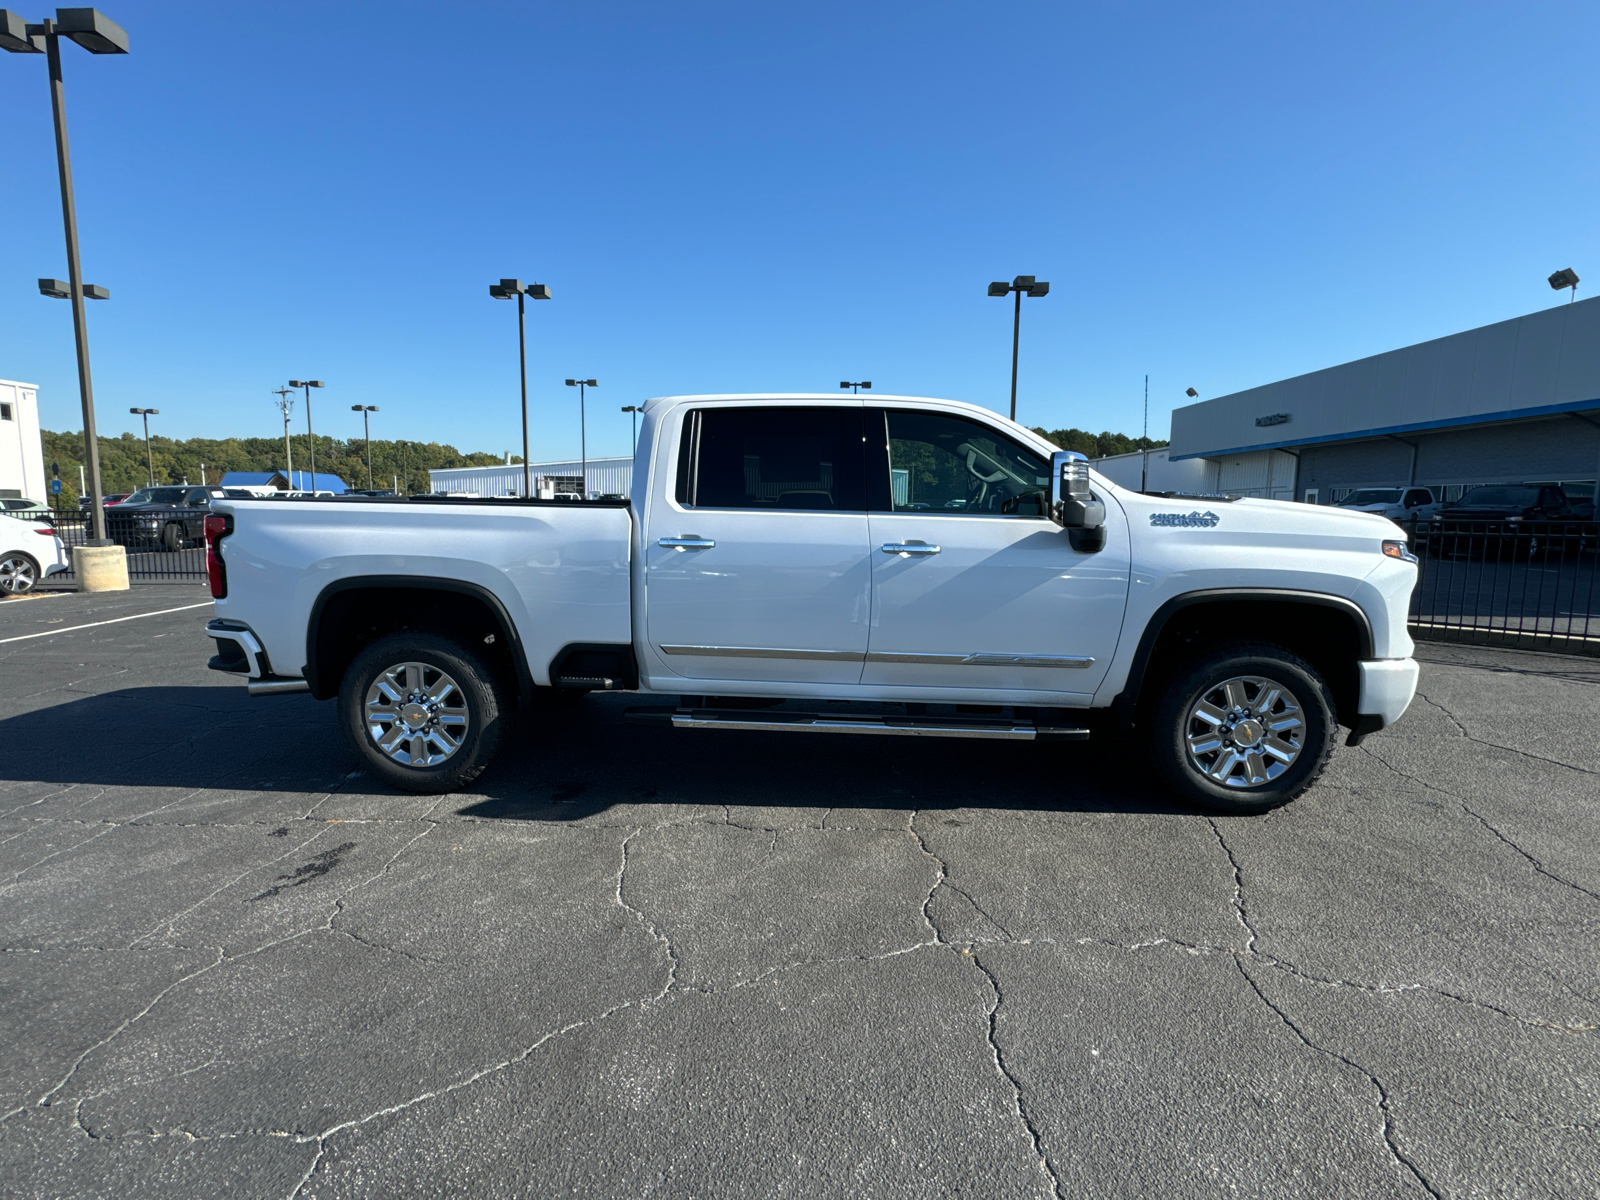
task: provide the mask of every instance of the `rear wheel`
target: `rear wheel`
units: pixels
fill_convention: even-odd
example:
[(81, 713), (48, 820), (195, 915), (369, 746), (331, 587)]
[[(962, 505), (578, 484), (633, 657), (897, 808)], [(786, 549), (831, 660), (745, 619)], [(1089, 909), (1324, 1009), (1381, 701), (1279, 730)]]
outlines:
[(12, 551), (0, 556), (0, 595), (21, 595), (31, 591), (41, 577), (39, 563), (23, 551)]
[(1286, 649), (1269, 643), (1236, 642), (1191, 660), (1175, 672), (1155, 709), (1149, 729), (1155, 761), (1166, 780), (1185, 801), (1208, 811), (1232, 814), (1261, 813), (1294, 800), (1317, 781), (1331, 756), (1337, 726), (1329, 687), (1312, 665)]
[(510, 715), (502, 686), (492, 670), (470, 649), (452, 639), (428, 633), (402, 632), (379, 639), (360, 653), (345, 673), (338, 700), (340, 724), (349, 742), (374, 774), (401, 790), (419, 793), (447, 793), (467, 785), (485, 769), (497, 749)]
[(183, 526), (176, 522), (165, 524), (161, 536), (161, 543), (164, 549), (170, 552), (179, 551), (183, 546), (185, 541)]

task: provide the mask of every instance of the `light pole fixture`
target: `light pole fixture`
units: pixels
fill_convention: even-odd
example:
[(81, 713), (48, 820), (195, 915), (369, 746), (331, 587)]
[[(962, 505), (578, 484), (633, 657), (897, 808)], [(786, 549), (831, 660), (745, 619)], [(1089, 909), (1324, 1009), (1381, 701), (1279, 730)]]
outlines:
[(283, 417), (286, 458), (286, 477), (289, 487), (293, 489), (292, 468), (292, 450), (290, 436), (290, 419), (293, 403), (292, 397), (293, 389), (286, 387), (271, 390), (279, 397), (275, 404), (280, 408)]
[(1186, 396), (1190, 398), (1198, 399), (1199, 395), (1196, 389), (1192, 387), (1188, 387), (1185, 391)]
[(872, 385), (871, 381), (852, 382), (846, 381), (841, 381), (839, 385), (840, 389), (850, 388), (854, 394), (858, 394), (861, 389), (871, 389)]
[(637, 450), (637, 415), (643, 411), (643, 406), (633, 405), (622, 406), (621, 411), (627, 413), (632, 414), (632, 444), (635, 455)]
[(587, 499), (586, 421), (585, 410), (585, 391), (587, 387), (598, 387), (597, 379), (582, 379), (565, 379), (566, 386), (577, 386), (580, 390), (580, 426), (581, 472), (580, 499)]
[(142, 415), (144, 427), (144, 438), (146, 442), (147, 452), (148, 484), (153, 487), (155, 483), (153, 468), (153, 461), (148, 424), (148, 416), (153, 415), (159, 415), (159, 410), (151, 408), (143, 408), (133, 407), (128, 410), (133, 415)]
[(370, 437), (370, 413), (381, 411), (378, 406), (362, 405), (353, 405), (352, 410), (363, 414), (369, 490), (373, 488), (373, 482)]
[(1551, 274), (1548, 278), (1548, 282), (1553, 290), (1559, 290), (1570, 287), (1572, 295), (1569, 301), (1569, 305), (1575, 298), (1577, 285), (1580, 281), (1576, 272), (1570, 268), (1566, 268)]
[(1015, 294), (1012, 373), (1011, 378), (1010, 417), (1014, 422), (1016, 418), (1016, 399), (1021, 301), (1024, 294), (1040, 299), (1048, 294), (1050, 285), (1030, 275), (1018, 275), (1010, 285), (1000, 281), (990, 283), (986, 293), (992, 297), (1003, 297), (1011, 293)]
[(531, 496), (527, 403), (525, 325), (525, 298), (530, 297), (536, 300), (547, 300), (551, 298), (551, 290), (547, 285), (535, 283), (524, 286), (519, 279), (501, 279), (498, 284), (490, 284), (489, 291), (491, 297), (497, 299), (510, 299), (515, 295), (518, 309), (519, 347), (523, 454), (524, 498)]
[[(314, 497), (317, 490), (317, 478), (315, 468), (315, 448), (311, 406), (309, 391), (313, 387), (320, 389), (325, 386), (323, 381), (311, 380), (302, 381), (290, 380), (289, 387), (304, 389), (308, 430), (311, 482), (310, 492)], [(293, 491), (293, 480), (291, 475), (290, 487)]]
[[(17, 14), (0, 8), (0, 48), (12, 53), (45, 54), (47, 58), (62, 201), (69, 279), (66, 298), (71, 299), (84, 426), (85, 454), (92, 491), (90, 545), (109, 547), (102, 502), (101, 474), (96, 430), (82, 277), (64, 98), (59, 42), (63, 35), (93, 54), (127, 54), (129, 42), (125, 31), (93, 8), (56, 9), (56, 19), (31, 24)], [(105, 289), (95, 289), (101, 294), (92, 298), (106, 298)]]

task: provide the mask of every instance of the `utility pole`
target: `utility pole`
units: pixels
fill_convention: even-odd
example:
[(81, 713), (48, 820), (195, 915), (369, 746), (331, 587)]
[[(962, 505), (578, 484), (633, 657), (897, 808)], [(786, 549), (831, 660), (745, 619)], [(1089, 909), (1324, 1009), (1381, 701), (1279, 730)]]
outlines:
[[(1148, 444), (1148, 375), (1146, 374), (1144, 382), (1144, 401), (1143, 440)], [(1141, 493), (1147, 489), (1147, 477), (1149, 449), (1147, 444), (1143, 449), (1141, 472)]]
[(292, 468), (292, 451), (290, 439), (290, 418), (293, 406), (292, 389), (284, 387), (273, 391), (279, 397), (275, 403), (279, 407), (283, 417), (286, 458), (286, 475), (291, 491), (293, 487)]

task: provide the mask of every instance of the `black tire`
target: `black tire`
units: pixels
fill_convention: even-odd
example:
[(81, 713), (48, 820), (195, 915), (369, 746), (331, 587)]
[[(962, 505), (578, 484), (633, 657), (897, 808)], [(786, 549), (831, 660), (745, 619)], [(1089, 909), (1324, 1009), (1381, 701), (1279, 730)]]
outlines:
[[(1259, 814), (1290, 802), (1314, 785), (1330, 760), (1338, 727), (1330, 686), (1308, 662), (1283, 647), (1264, 642), (1240, 641), (1222, 644), (1179, 665), (1169, 677), (1148, 721), (1148, 734), (1154, 761), (1168, 784), (1184, 802), (1207, 811), (1235, 815)], [(1191, 752), (1191, 731), (1197, 747), (1208, 745), (1212, 717), (1197, 715), (1202, 702), (1209, 712), (1223, 711), (1229, 719), (1217, 728), (1219, 749), (1204, 755)], [(1232, 694), (1244, 702), (1223, 706), (1214, 701)], [(1272, 728), (1297, 714), (1300, 727)], [(1276, 700), (1260, 682), (1278, 686), (1284, 695)], [(1280, 759), (1286, 748), (1297, 751), (1287, 765)], [(1258, 701), (1273, 711), (1269, 714), (1253, 707)], [(1231, 680), (1234, 691), (1224, 691)]]
[(0, 554), (0, 596), (19, 596), (29, 593), (43, 577), (40, 565), (31, 555), (19, 550)]
[(163, 528), (160, 540), (162, 547), (169, 552), (175, 552), (183, 548), (186, 541), (182, 524), (173, 522), (166, 524)]
[[(511, 712), (501, 681), (484, 661), (461, 642), (436, 634), (406, 631), (381, 638), (364, 649), (346, 671), (337, 701), (339, 724), (352, 748), (377, 777), (403, 791), (427, 794), (447, 793), (468, 785), (489, 765), (503, 737)], [(369, 720), (368, 696), (383, 697), (377, 681), (388, 675), (390, 690), (395, 686), (390, 671), (402, 664), (418, 665), (417, 683), (422, 691), (440, 688), (445, 677), (456, 686), (435, 698), (445, 706), (434, 713), (432, 723), (412, 727), (411, 720), (424, 721), (427, 704), (399, 703), (370, 711), (394, 713), (396, 721)], [(445, 754), (453, 733), (450, 722), (464, 711), (466, 731)], [(386, 751), (374, 737), (374, 728), (394, 747)], [(401, 693), (402, 699), (418, 694), (415, 690)]]

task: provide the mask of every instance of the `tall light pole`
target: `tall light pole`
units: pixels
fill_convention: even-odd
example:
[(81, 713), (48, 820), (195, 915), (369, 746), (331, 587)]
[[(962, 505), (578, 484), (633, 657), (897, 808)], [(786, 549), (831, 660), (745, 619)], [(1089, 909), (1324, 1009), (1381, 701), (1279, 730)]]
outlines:
[(292, 464), (292, 450), (290, 436), (290, 419), (293, 404), (291, 388), (284, 387), (273, 391), (278, 397), (276, 404), (280, 409), (283, 417), (286, 458), (286, 478), (291, 491), (293, 487)]
[(993, 282), (988, 286), (987, 294), (992, 297), (1003, 297), (1014, 292), (1015, 301), (1010, 403), (1010, 417), (1014, 422), (1016, 418), (1016, 391), (1017, 387), (1021, 300), (1024, 294), (1040, 299), (1049, 293), (1049, 282), (1038, 281), (1032, 275), (1018, 275), (1010, 285), (1001, 281)]
[(81, 268), (59, 46), (60, 36), (65, 36), (93, 54), (127, 54), (129, 38), (121, 28), (94, 9), (58, 9), (56, 20), (30, 24), (17, 14), (0, 9), (0, 47), (12, 53), (45, 53), (47, 58), (62, 199), (69, 280), (84, 427), (85, 454), (92, 491), (90, 545), (109, 547), (103, 510), (100, 465), (96, 430)]
[(150, 487), (155, 485), (148, 421), (149, 415), (159, 415), (159, 410), (151, 408), (139, 408), (135, 407), (129, 409), (130, 414), (142, 416), (144, 425), (144, 440), (146, 441), (147, 453), (148, 481)]
[(851, 381), (841, 381), (839, 387), (842, 389), (848, 388), (852, 390), (853, 394), (859, 394), (859, 390), (864, 389), (870, 390), (872, 386), (871, 381), (849, 382)]
[(643, 411), (643, 407), (635, 405), (622, 406), (621, 411), (627, 413), (632, 414), (632, 445), (635, 455), (637, 451), (637, 415)]
[[(313, 380), (300, 381), (290, 380), (289, 387), (304, 389), (308, 430), (311, 482), (310, 492), (314, 496), (317, 490), (317, 478), (315, 468), (315, 452), (314, 433), (312, 427), (312, 416), (309, 392), (312, 387), (320, 389), (325, 386), (323, 381)], [(291, 476), (290, 485), (293, 490), (293, 480)]]
[(580, 390), (580, 423), (581, 473), (580, 499), (587, 499), (586, 425), (585, 404), (585, 391), (587, 387), (598, 386), (597, 380), (591, 378), (586, 380), (565, 379), (566, 386), (577, 386)]
[(373, 482), (370, 437), (370, 414), (379, 411), (379, 406), (359, 405), (354, 405), (351, 410), (363, 413), (369, 490), (373, 489)]
[(524, 286), (519, 279), (502, 279), (499, 283), (490, 285), (489, 292), (493, 299), (509, 299), (513, 296), (517, 298), (519, 335), (519, 357), (521, 377), (521, 399), (523, 454), (524, 498), (531, 496), (527, 404), (525, 326), (525, 297), (531, 296), (534, 300), (547, 300), (551, 298), (551, 289), (546, 285), (535, 283)]

